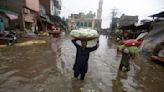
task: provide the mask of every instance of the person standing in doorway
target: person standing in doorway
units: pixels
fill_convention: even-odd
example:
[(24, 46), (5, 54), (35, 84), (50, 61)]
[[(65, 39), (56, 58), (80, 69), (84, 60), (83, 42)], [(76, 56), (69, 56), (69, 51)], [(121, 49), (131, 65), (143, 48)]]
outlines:
[(83, 80), (84, 80), (85, 76), (86, 72), (87, 74), (88, 66), (88, 61), (90, 52), (94, 51), (98, 48), (99, 44), (99, 40), (97, 40), (97, 44), (95, 46), (91, 47), (86, 47), (87, 45), (87, 41), (81, 41), (81, 47), (78, 43), (77, 45), (77, 41), (76, 43), (77, 39), (73, 39), (72, 41), (75, 46), (77, 49), (76, 57), (75, 62), (73, 67), (74, 73), (74, 77), (77, 78), (78, 78), (79, 75), (81, 75), (80, 79)]
[(4, 23), (2, 18), (0, 16), (0, 32), (1, 34), (4, 30)]

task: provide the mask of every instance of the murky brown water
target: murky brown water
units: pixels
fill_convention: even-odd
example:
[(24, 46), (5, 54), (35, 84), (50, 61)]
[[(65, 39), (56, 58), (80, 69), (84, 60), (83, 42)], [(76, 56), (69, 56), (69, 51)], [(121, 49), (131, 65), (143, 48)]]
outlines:
[[(143, 61), (138, 58), (132, 61), (131, 62), (131, 71), (127, 73), (119, 72), (118, 69), (120, 62), (121, 54), (120, 56), (116, 56), (115, 44), (114, 44), (104, 36), (100, 36), (100, 47), (96, 51), (91, 53), (89, 61), (89, 69), (85, 79), (83, 82), (79, 80), (73, 80), (72, 78), (73, 74), (72, 67), (74, 63), (76, 50), (72, 43), (70, 37), (61, 37), (61, 39), (51, 39), (52, 45), (49, 41), (49, 38), (45, 39), (41, 38), (33, 40), (33, 44), (29, 44), (32, 42), (28, 42), (22, 46), (18, 45), (10, 47), (0, 48), (0, 92), (163, 92), (164, 90), (164, 78), (163, 80), (164, 74), (164, 66), (145, 60)], [(89, 43), (90, 45), (95, 43), (94, 41)], [(25, 42), (29, 40), (23, 40)]]

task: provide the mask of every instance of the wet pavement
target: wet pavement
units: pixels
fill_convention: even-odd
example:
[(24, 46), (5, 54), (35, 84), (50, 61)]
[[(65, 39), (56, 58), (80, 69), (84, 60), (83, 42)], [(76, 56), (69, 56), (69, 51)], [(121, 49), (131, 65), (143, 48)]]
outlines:
[[(84, 81), (76, 80), (72, 79), (73, 73), (72, 68), (75, 60), (76, 50), (74, 46), (71, 42), (71, 37), (63, 36), (59, 39), (41, 38), (29, 39), (25, 39), (19, 43), (14, 46), (6, 47), (1, 47), (0, 50), (0, 92), (163, 92), (164, 90), (164, 68), (162, 65), (142, 59), (138, 57), (134, 60), (131, 60), (131, 69), (128, 73), (117, 71), (120, 63), (121, 55), (116, 56), (116, 45), (110, 40), (109, 40), (104, 36), (100, 36), (100, 45), (98, 49), (90, 54), (89, 63), (89, 67), (88, 72)], [(89, 46), (95, 45), (96, 41), (91, 41), (93, 42), (89, 42)]]

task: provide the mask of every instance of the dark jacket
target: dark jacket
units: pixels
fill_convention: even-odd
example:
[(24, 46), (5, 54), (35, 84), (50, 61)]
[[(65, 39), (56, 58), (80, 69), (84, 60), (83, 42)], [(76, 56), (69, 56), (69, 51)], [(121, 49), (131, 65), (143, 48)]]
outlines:
[(124, 67), (129, 67), (129, 65), (130, 55), (126, 53), (122, 52), (121, 65), (126, 66)]
[(76, 72), (82, 73), (86, 73), (88, 69), (88, 61), (90, 52), (91, 52), (97, 49), (99, 47), (97, 45), (93, 47), (89, 47), (83, 48), (79, 45), (76, 43), (76, 40), (72, 40), (73, 44), (76, 46), (77, 50), (76, 56), (75, 63), (73, 67), (73, 70)]

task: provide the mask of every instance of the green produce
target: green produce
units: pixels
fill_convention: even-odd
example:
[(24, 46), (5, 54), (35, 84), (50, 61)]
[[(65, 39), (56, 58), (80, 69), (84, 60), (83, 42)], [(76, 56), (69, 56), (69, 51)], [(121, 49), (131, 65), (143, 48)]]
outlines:
[(123, 45), (119, 45), (118, 48), (119, 51), (123, 51), (123, 49), (127, 46)]
[(139, 52), (139, 48), (135, 46), (131, 46), (129, 47), (128, 47), (130, 55), (131, 54), (138, 54)]

